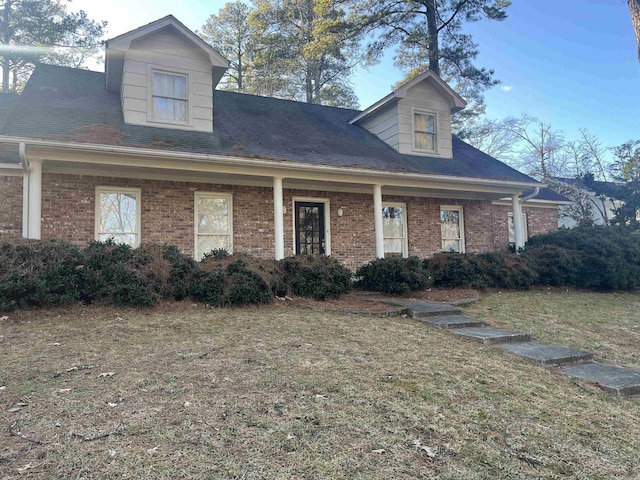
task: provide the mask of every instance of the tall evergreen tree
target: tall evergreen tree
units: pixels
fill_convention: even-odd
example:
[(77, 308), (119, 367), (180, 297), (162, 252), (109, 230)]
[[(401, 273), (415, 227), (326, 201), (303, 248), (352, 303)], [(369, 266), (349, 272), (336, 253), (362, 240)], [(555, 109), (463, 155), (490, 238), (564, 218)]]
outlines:
[(349, 81), (351, 71), (359, 60), (359, 43), (344, 26), (346, 11), (340, 7), (338, 0), (257, 0), (250, 21), (258, 30), (261, 40), (260, 48), (257, 49), (251, 66), (252, 76), (251, 90), (258, 94), (305, 101), (311, 103), (357, 108), (358, 102)]
[(463, 122), (477, 117), (485, 111), (483, 92), (498, 83), (492, 70), (477, 67), (474, 62), (478, 54), (477, 45), (469, 34), (463, 32), (463, 24), (483, 20), (504, 20), (511, 0), (357, 0), (352, 11), (352, 20), (359, 30), (377, 35), (369, 47), (373, 57), (389, 47), (397, 47), (395, 62), (406, 74), (405, 81), (428, 68), (442, 77), (469, 102), (468, 107), (457, 115), (454, 121), (454, 129), (460, 129)]
[(640, 0), (628, 0), (628, 5), (631, 15), (632, 22), (635, 34), (637, 44), (638, 54), (638, 59), (640, 62)]
[(17, 89), (36, 62), (52, 63), (77, 67), (89, 57), (97, 55), (101, 48), (100, 42), (106, 22), (96, 22), (88, 18), (85, 12), (69, 13), (66, 6), (69, 0), (0, 0), (0, 67), (2, 71), (2, 92)]
[(228, 70), (220, 85), (224, 89), (238, 91), (245, 91), (250, 80), (247, 76), (254, 53), (259, 46), (259, 37), (253, 23), (248, 21), (252, 10), (250, 6), (240, 1), (236, 1), (224, 5), (217, 15), (213, 13), (202, 28), (201, 37), (231, 62)]

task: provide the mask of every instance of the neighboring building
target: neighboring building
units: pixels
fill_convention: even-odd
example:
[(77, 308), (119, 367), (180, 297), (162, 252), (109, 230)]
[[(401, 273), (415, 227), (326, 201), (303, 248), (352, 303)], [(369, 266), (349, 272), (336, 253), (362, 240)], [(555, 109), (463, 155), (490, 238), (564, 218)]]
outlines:
[(617, 183), (584, 179), (579, 179), (560, 177), (553, 177), (552, 182), (555, 191), (572, 200), (571, 204), (560, 206), (558, 227), (565, 228), (573, 228), (577, 226), (579, 219), (589, 217), (595, 225), (608, 225), (615, 215), (615, 210), (621, 207), (625, 203), (616, 197), (622, 194), (623, 187)]
[(513, 242), (524, 245), (524, 211), (528, 236), (556, 229), (562, 196), (540, 188), (545, 186), (452, 136), (450, 115), (464, 108), (466, 102), (434, 73), (427, 71), (365, 110), (357, 111), (214, 90), (228, 62), (171, 15), (106, 42), (105, 73), (42, 65), (36, 68), (21, 96), (0, 101), (0, 193), (3, 199), (0, 226), (2, 236), (68, 240), (80, 244), (111, 237), (134, 246), (142, 242), (173, 243), (197, 258), (214, 248), (275, 258), (301, 253), (332, 255), (352, 268), (384, 255), (415, 255), (426, 257), (443, 250), (475, 252), (508, 247), (510, 212), (514, 219)]

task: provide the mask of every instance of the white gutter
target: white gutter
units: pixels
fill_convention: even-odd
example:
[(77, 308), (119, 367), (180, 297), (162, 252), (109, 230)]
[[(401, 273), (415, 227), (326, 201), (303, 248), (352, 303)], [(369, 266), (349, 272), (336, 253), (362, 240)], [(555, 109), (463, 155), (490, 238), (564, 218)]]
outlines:
[(529, 200), (535, 197), (539, 194), (540, 188), (541, 187), (535, 187), (533, 192), (530, 194), (520, 199), (520, 203), (523, 204)]
[[(194, 162), (238, 166), (274, 168), (292, 172), (329, 173), (338, 174), (345, 178), (344, 182), (353, 182), (345, 174), (365, 176), (381, 179), (387, 179), (425, 181), (434, 181), (438, 183), (451, 183), (469, 185), (502, 187), (518, 189), (545, 186), (538, 183), (528, 182), (495, 180), (442, 175), (380, 171), (370, 169), (311, 164), (285, 160), (268, 160), (234, 156), (191, 153), (134, 147), (114, 146), (96, 144), (42, 140), (34, 140), (21, 137), (12, 137), (0, 136), (0, 143), (28, 144), (34, 146), (53, 148), (80, 150), (97, 153), (108, 153), (132, 156), (152, 157), (170, 160), (186, 160)], [(384, 181), (377, 180), (381, 185), (385, 185)]]

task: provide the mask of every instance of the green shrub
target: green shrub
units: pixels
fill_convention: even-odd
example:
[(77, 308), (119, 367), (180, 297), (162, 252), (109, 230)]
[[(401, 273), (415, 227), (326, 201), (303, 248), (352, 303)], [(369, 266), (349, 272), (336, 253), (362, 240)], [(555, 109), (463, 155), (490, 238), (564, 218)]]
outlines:
[(537, 281), (536, 271), (528, 259), (512, 253), (498, 251), (478, 254), (470, 254), (448, 253), (437, 254), (425, 261), (425, 265), (432, 273), (434, 284), (439, 287), (450, 288), (466, 287), (485, 288), (530, 289)]
[(294, 294), (319, 300), (324, 300), (328, 298), (337, 297), (350, 290), (352, 272), (335, 259), (330, 257), (321, 256), (299, 255), (301, 256), (289, 257), (281, 260), (280, 265), (284, 274), (284, 281), (290, 291)]
[(392, 258), (377, 259), (359, 268), (356, 274), (359, 278), (358, 285), (362, 288), (369, 290), (378, 291), (390, 294), (395, 294), (406, 295), (411, 291), (420, 290), (428, 288), (432, 285), (432, 280), (427, 270), (423, 268), (423, 262), (416, 257), (403, 258), (391, 257)]
[(522, 255), (530, 260), (536, 270), (539, 284), (543, 285), (558, 286), (576, 286), (580, 283), (579, 280), (582, 261), (582, 253), (553, 245), (545, 245), (533, 248), (529, 247), (524, 251)]
[(236, 254), (225, 256), (206, 256), (200, 263), (200, 268), (206, 272), (221, 272), (224, 283), (223, 293), (218, 304), (223, 305), (239, 305), (261, 303), (268, 303), (277, 295), (284, 295), (286, 291), (282, 273), (276, 261), (261, 259), (245, 254)]
[(572, 252), (578, 256), (571, 261), (578, 265), (576, 276), (569, 272), (565, 275), (575, 284), (568, 285), (583, 288), (608, 289), (618, 289), (627, 290), (640, 288), (640, 236), (624, 227), (585, 226), (569, 230), (562, 230), (530, 238), (525, 252), (538, 247), (549, 246), (559, 247)]
[(154, 265), (155, 255), (151, 248), (143, 248), (134, 251), (130, 246), (116, 243), (111, 240), (103, 242), (92, 242), (85, 250), (85, 262), (81, 271), (80, 295), (82, 300), (87, 303), (98, 303), (137, 306), (150, 306), (155, 304), (158, 298), (163, 279), (160, 270), (167, 265)]
[(189, 295), (193, 300), (204, 303), (208, 305), (219, 306), (224, 304), (225, 282), (225, 273), (221, 270), (212, 270), (208, 271), (197, 269), (191, 277), (189, 285)]
[(0, 243), (0, 311), (11, 311), (18, 307), (60, 305), (68, 304), (78, 300), (78, 268), (83, 262), (83, 255), (80, 249), (66, 242), (50, 241), (23, 241), (19, 240), (12, 243)]

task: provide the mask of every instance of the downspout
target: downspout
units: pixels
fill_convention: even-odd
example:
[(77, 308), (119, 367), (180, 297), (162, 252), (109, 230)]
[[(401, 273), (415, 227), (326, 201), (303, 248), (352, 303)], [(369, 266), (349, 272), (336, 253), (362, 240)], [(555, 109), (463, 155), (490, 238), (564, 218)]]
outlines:
[(22, 234), (23, 238), (29, 238), (29, 172), (29, 163), (26, 157), (26, 144), (23, 142), (19, 142), (19, 156), (23, 169), (23, 203), (22, 226)]
[(520, 203), (521, 205), (528, 201), (529, 200), (536, 197), (539, 193), (540, 189), (540, 187), (535, 187), (533, 192), (530, 194), (520, 199)]
[(516, 252), (525, 246), (525, 230), (526, 226), (523, 218), (522, 207), (524, 203), (538, 195), (541, 187), (535, 187), (533, 193), (521, 198), (514, 196), (513, 199), (513, 216), (515, 232), (515, 246)]

